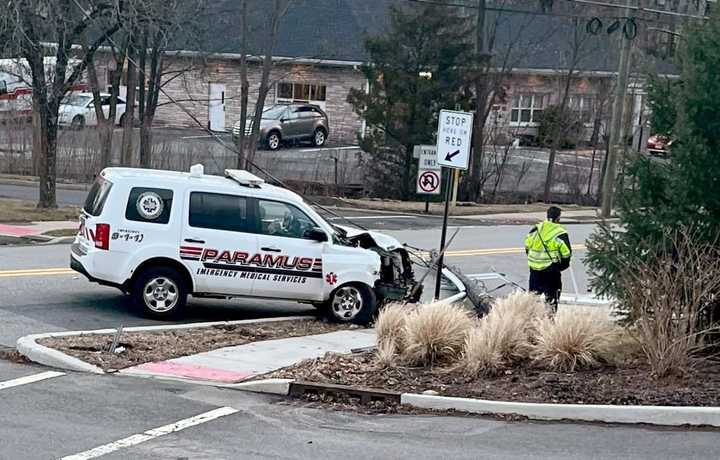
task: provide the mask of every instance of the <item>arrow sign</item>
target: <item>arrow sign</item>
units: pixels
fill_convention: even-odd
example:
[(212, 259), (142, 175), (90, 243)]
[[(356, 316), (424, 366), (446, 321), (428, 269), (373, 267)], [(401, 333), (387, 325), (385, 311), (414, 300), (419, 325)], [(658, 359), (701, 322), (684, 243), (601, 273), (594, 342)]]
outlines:
[(445, 161), (452, 162), (452, 158), (459, 154), (461, 150), (457, 150), (453, 152), (452, 153), (448, 152), (445, 158)]

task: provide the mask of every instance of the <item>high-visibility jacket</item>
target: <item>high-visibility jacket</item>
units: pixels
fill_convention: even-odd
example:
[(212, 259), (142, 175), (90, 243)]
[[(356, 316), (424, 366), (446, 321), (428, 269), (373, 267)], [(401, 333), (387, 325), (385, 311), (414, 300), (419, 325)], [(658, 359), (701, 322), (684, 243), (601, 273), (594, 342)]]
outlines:
[(529, 269), (539, 271), (544, 270), (556, 263), (561, 271), (568, 267), (572, 253), (567, 232), (563, 226), (548, 220), (545, 220), (534, 227), (527, 236), (525, 242), (525, 247), (528, 258)]

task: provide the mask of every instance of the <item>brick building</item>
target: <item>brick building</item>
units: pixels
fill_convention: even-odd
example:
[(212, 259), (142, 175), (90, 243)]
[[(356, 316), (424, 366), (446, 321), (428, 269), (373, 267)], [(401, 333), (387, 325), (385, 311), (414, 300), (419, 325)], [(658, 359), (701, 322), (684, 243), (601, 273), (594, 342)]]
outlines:
[[(601, 33), (594, 35), (585, 33), (585, 19), (575, 19), (566, 11), (556, 11), (558, 15), (508, 13), (495, 10), (489, 12), (497, 73), (502, 80), (488, 119), (488, 126), (511, 137), (536, 134), (539, 118), (545, 108), (558, 103), (564, 92), (565, 82), (571, 73), (567, 104), (585, 124), (585, 141), (601, 136), (610, 111), (612, 89), (618, 58), (619, 32), (609, 36), (604, 30), (613, 22), (611, 11), (599, 17), (602, 21)], [(275, 62), (271, 78), (273, 84), (265, 104), (305, 101), (318, 104), (326, 110), (330, 119), (333, 140), (352, 143), (363, 130), (363, 124), (346, 101), (350, 88), (366, 88), (368, 84), (358, 68), (366, 58), (363, 44), (366, 37), (382, 32), (388, 25), (390, 5), (411, 5), (405, 0), (303, 0), (294, 2), (281, 21), (274, 54)], [(231, 0), (211, 0), (204, 30), (165, 57), (166, 65), (174, 68), (193, 67), (164, 86), (164, 90), (187, 108), (204, 124), (217, 131), (229, 130), (240, 117), (240, 43), (238, 2)], [(251, 60), (249, 68), (251, 114), (259, 83), (262, 44), (267, 31), (268, 3), (264, 0), (250, 0), (251, 14), (249, 19)], [(650, 67), (660, 74), (674, 74), (674, 69), (667, 61), (668, 53), (648, 53), (658, 36), (652, 21), (638, 21), (638, 37), (633, 55), (637, 77)], [(627, 103), (629, 132), (644, 137), (642, 78), (633, 78)], [(158, 124), (193, 127), (196, 122), (162, 95), (156, 120)]]

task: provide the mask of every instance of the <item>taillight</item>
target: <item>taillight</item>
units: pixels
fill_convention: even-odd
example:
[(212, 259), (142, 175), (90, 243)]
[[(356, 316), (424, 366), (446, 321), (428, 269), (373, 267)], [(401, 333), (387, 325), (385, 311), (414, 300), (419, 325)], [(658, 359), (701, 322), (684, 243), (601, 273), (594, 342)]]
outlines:
[(98, 223), (95, 230), (94, 239), (95, 247), (100, 249), (107, 250), (109, 249), (110, 233), (110, 224)]

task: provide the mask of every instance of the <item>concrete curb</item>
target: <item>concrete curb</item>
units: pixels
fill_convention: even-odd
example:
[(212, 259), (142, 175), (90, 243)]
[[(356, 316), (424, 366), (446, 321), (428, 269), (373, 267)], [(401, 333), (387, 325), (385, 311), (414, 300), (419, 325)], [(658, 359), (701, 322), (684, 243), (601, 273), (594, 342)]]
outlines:
[(510, 402), (406, 393), (401, 395), (401, 404), (418, 408), (442, 410), (455, 410), (479, 414), (514, 414), (537, 420), (551, 420), (555, 421), (568, 420), (590, 422), (663, 425), (668, 426), (707, 426), (720, 427), (720, 407), (625, 406), (603, 405), (558, 404)]
[[(74, 331), (34, 334), (22, 337), (16, 341), (16, 348), (18, 352), (34, 362), (51, 367), (81, 372), (100, 374), (106, 373), (100, 368), (54, 349), (42, 345), (36, 342), (46, 338), (92, 335), (112, 334), (116, 333), (118, 329), (100, 329), (87, 331)], [(124, 332), (141, 332), (171, 330), (180, 330), (209, 327), (268, 323), (293, 320), (298, 321), (305, 321), (314, 319), (314, 317), (306, 316), (292, 316), (290, 317), (267, 318), (248, 320), (224, 321), (172, 325), (142, 326), (124, 328)]]
[(237, 390), (259, 393), (285, 396), (289, 395), (291, 386), (296, 381), (293, 379), (283, 379), (276, 378), (272, 379), (268, 379), (243, 382), (234, 384), (216, 385), (220, 387)]
[[(400, 395), (400, 405), (433, 410), (453, 410), (484, 415), (493, 414), (506, 414), (523, 416), (533, 420), (594, 422), (632, 424), (646, 424), (664, 426), (705, 426), (720, 427), (720, 407), (654, 406), (630, 406), (532, 403), (497, 401), (408, 393), (404, 393)], [(277, 395), (288, 396), (295, 381), (291, 379), (268, 379), (221, 386), (230, 389)]]

